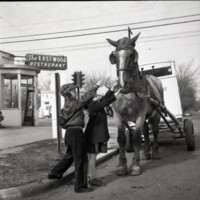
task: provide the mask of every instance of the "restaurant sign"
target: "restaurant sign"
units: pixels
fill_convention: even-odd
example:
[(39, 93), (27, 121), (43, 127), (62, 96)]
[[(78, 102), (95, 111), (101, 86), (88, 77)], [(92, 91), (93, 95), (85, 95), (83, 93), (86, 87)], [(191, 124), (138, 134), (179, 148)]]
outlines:
[(25, 59), (26, 64), (32, 66), (37, 67), (42, 70), (66, 70), (67, 68), (67, 57), (63, 56), (44, 55), (32, 54), (26, 54)]

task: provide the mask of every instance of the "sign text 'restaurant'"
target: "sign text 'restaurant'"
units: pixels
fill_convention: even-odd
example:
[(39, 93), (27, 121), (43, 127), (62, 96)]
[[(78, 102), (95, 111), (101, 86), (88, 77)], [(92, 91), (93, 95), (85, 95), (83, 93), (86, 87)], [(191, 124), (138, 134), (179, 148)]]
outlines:
[(42, 69), (47, 70), (66, 70), (67, 68), (67, 57), (63, 56), (58, 56), (46, 55), (28, 54), (25, 56), (26, 60), (26, 64), (32, 66), (37, 67), (42, 70)]

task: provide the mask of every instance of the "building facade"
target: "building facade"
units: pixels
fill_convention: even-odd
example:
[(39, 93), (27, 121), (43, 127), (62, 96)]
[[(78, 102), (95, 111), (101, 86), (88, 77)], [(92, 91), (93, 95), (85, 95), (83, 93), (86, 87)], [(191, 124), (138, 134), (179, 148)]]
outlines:
[(15, 56), (12, 54), (0, 51), (0, 110), (3, 112), (4, 120), (0, 123), (4, 126), (17, 126), (30, 125), (34, 126), (38, 124), (38, 106), (37, 97), (38, 93), (37, 80), (38, 74), (40, 71), (38, 68), (31, 66), (20, 64), (14, 64)]

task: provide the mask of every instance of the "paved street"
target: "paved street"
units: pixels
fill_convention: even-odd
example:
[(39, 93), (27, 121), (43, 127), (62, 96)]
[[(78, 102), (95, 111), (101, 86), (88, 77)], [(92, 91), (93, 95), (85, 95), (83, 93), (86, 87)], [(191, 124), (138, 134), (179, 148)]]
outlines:
[[(81, 194), (74, 193), (72, 180), (64, 185), (56, 189), (52, 189), (49, 191), (35, 197), (28, 198), (27, 200), (53, 200), (55, 199), (60, 200), (69, 199), (73, 200), (86, 199), (102, 200), (113, 199), (119, 200), (123, 199), (132, 200), (172, 200), (199, 200), (200, 192), (200, 174), (199, 170), (200, 162), (200, 126), (199, 119), (193, 120), (196, 134), (196, 151), (187, 151), (186, 145), (184, 139), (178, 139), (174, 140), (171, 138), (160, 143), (160, 151), (161, 159), (155, 160), (141, 161), (142, 174), (138, 176), (117, 176), (115, 171), (118, 163), (118, 154), (106, 162), (98, 166), (98, 174), (105, 177), (107, 185), (108, 186), (96, 188), (93, 192)], [(130, 166), (133, 155), (132, 153), (126, 153), (128, 161), (128, 166)]]

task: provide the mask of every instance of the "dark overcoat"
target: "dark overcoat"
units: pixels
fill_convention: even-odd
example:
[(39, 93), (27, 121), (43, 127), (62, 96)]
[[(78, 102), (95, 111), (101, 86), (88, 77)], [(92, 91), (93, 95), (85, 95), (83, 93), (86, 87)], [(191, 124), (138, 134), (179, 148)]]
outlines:
[(107, 116), (105, 111), (104, 108), (105, 107), (112, 103), (112, 102), (116, 100), (116, 98), (114, 94), (115, 93), (110, 90), (108, 90), (108, 92), (98, 101), (92, 101), (89, 105), (88, 109), (89, 113), (89, 120), (85, 130), (86, 143), (89, 144), (93, 144), (103, 142), (107, 142), (109, 139), (110, 138), (108, 128)]

